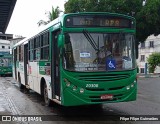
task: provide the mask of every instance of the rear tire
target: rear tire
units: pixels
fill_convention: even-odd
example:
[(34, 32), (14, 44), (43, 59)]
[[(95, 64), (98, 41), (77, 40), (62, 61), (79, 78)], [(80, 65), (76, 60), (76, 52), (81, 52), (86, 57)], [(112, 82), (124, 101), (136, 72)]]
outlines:
[(26, 87), (21, 83), (21, 78), (19, 74), (18, 76), (19, 88), (21, 90), (22, 90)]
[(51, 101), (48, 97), (48, 91), (46, 83), (45, 82), (43, 90), (44, 100), (46, 106), (51, 106)]

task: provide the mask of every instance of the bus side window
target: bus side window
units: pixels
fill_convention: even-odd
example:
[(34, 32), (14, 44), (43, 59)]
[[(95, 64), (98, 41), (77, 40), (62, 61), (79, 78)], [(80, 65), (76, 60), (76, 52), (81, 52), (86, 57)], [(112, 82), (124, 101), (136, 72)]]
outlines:
[(29, 61), (33, 61), (34, 59), (34, 39), (31, 39), (29, 42)]
[(49, 32), (46, 33), (41, 36), (41, 50), (40, 51), (41, 55), (40, 56), (42, 60), (48, 60), (49, 58)]
[(34, 41), (34, 60), (39, 60), (40, 58), (40, 36), (39, 36), (35, 38)]

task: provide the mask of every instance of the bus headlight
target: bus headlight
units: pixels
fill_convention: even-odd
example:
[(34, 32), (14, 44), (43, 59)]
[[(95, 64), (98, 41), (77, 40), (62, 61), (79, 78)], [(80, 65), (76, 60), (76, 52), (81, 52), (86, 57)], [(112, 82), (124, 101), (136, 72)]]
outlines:
[(135, 81), (131, 84), (127, 86), (126, 87), (127, 90), (131, 90), (129, 89), (134, 87), (136, 82), (138, 81), (134, 80)]
[(130, 88), (130, 86), (127, 86), (126, 89), (129, 90)]
[(64, 82), (65, 82), (67, 87), (69, 87), (71, 84), (65, 77)]
[(132, 83), (131, 86), (132, 89), (134, 87), (134, 83)]
[(73, 86), (73, 91), (76, 91), (77, 90), (77, 86)]
[(66, 86), (68, 87), (72, 84), (70, 82), (66, 82)]
[(77, 93), (77, 89), (79, 93), (84, 93), (85, 88), (84, 90), (84, 88), (80, 88), (75, 85), (72, 84), (68, 79), (64, 78), (65, 85), (70, 89), (73, 89), (71, 90)]
[(80, 93), (84, 93), (84, 89), (82, 88), (80, 88)]
[(131, 88), (132, 88), (136, 85), (137, 81), (138, 80), (133, 80), (135, 81), (131, 84)]

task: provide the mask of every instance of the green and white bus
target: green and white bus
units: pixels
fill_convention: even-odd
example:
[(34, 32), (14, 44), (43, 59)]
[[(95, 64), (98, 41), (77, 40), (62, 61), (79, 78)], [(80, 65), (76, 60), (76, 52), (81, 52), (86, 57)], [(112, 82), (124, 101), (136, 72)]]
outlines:
[(12, 54), (11, 56), (10, 52), (6, 52), (2, 51), (0, 53), (0, 76), (12, 76)]
[(26, 88), (31, 89), (44, 96), (45, 105), (50, 105), (51, 101), (53, 101), (64, 106), (72, 106), (96, 104), (122, 102), (132, 101), (136, 100), (137, 86), (136, 74), (137, 74), (135, 41), (136, 25), (135, 18), (125, 15), (113, 13), (107, 13), (87, 12), (85, 13), (79, 13), (65, 14), (46, 25), (43, 30), (42, 30), (30, 37), (25, 39), (14, 45), (13, 50), (13, 76), (19, 83), (21, 88)]

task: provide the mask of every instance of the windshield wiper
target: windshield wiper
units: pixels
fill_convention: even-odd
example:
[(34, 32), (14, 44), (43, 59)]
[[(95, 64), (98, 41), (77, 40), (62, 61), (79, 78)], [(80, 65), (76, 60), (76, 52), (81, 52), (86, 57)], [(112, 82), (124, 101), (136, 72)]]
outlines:
[(90, 33), (85, 29), (84, 28), (83, 33), (84, 35), (89, 42), (96, 51), (99, 51), (99, 47), (94, 40)]
[(98, 55), (100, 50), (99, 49), (99, 35), (98, 38), (97, 44), (98, 43), (97, 45), (95, 41), (89, 32), (85, 29), (84, 28), (83, 33), (84, 35), (94, 49), (96, 52), (97, 50), (97, 61), (99, 64), (99, 55)]

